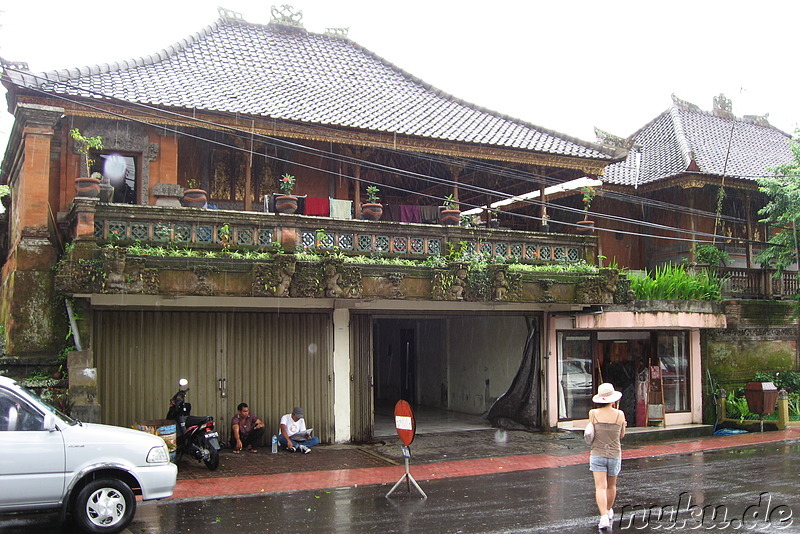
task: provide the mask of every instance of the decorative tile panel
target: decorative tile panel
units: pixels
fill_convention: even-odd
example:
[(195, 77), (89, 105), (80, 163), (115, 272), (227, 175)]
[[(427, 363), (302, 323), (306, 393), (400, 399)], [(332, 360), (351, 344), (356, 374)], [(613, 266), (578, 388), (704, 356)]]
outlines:
[(318, 245), (320, 249), (332, 250), (335, 245), (335, 234), (323, 232), (319, 236), (319, 241)]
[(566, 254), (565, 247), (561, 246), (554, 246), (553, 249), (554, 255), (553, 259), (557, 261), (566, 261)]
[(567, 260), (570, 262), (577, 262), (581, 260), (580, 253), (579, 249), (571, 247), (567, 249)]
[(103, 221), (95, 219), (94, 224), (94, 237), (97, 239), (103, 239), (104, 223)]
[(361, 234), (358, 237), (358, 251), (367, 252), (371, 252), (373, 249), (373, 238), (371, 235)]
[(348, 250), (352, 251), (354, 248), (354, 244), (355, 238), (354, 234), (347, 233), (345, 234), (340, 234), (338, 237), (338, 247), (343, 250)]
[(262, 228), (258, 230), (258, 240), (257, 242), (260, 247), (265, 247), (271, 245), (274, 240), (273, 235), (273, 231), (270, 229), (266, 229)]
[(191, 240), (192, 232), (192, 228), (190, 224), (184, 224), (178, 223), (174, 225), (174, 241), (180, 243), (189, 243)]
[(130, 239), (137, 241), (147, 241), (149, 238), (149, 228), (147, 223), (135, 222), (130, 224)]
[(441, 240), (437, 239), (427, 239), (427, 252), (431, 255), (442, 254), (442, 249)]
[(549, 261), (552, 259), (551, 256), (551, 250), (549, 246), (542, 246), (539, 250), (539, 257), (540, 259), (545, 261)]
[(252, 227), (236, 227), (236, 241), (238, 245), (245, 245), (245, 246), (254, 244), (254, 237), (255, 229)]
[(424, 238), (415, 237), (411, 237), (410, 240), (410, 249), (409, 249), (412, 254), (424, 254), (425, 250), (425, 242)]
[(301, 246), (305, 249), (316, 249), (316, 233), (309, 231), (304, 231), (301, 235)]
[(398, 236), (392, 238), (392, 252), (400, 254), (408, 252), (408, 240), (404, 237), (396, 237)]
[(495, 244), (495, 256), (504, 258), (508, 256), (508, 244), (499, 242)]
[(528, 244), (525, 248), (525, 259), (530, 260), (539, 259), (539, 253), (537, 250), (536, 246), (532, 244)]
[[(120, 221), (108, 221), (108, 234), (105, 238), (112, 239), (112, 236), (116, 235), (119, 239), (123, 239), (127, 238), (127, 223)], [(103, 224), (100, 220), (100, 234), (102, 237), (103, 228)]]
[(467, 244), (466, 248), (467, 252), (473, 254), (477, 252), (477, 243), (474, 241), (468, 241)]
[(510, 255), (515, 258), (519, 260), (523, 257), (523, 245), (520, 243), (512, 243), (510, 246)]
[(161, 223), (153, 223), (153, 235), (152, 237), (153, 241), (163, 243), (171, 241), (171, 229), (169, 224)]
[(209, 224), (198, 224), (195, 231), (195, 238), (196, 242), (201, 243), (213, 243), (213, 225)]
[(492, 252), (492, 244), (489, 242), (481, 242), (479, 246), (480, 252), (491, 256)]
[(385, 253), (390, 252), (390, 240), (388, 236), (375, 236), (375, 251)]

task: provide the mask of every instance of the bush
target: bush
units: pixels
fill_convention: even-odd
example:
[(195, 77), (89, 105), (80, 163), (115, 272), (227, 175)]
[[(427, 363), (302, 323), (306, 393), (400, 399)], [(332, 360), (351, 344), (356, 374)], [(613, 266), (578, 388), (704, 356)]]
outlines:
[(652, 273), (648, 272), (644, 275), (630, 273), (631, 287), (637, 299), (644, 300), (688, 300), (717, 301), (721, 300), (722, 283), (719, 279), (705, 271), (697, 272), (690, 272), (683, 266), (669, 264), (661, 267), (657, 267)]

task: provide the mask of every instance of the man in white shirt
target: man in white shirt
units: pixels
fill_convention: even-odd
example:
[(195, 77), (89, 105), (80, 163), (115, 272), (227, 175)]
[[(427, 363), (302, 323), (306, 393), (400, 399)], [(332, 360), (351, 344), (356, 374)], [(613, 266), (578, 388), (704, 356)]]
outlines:
[(304, 410), (300, 407), (295, 407), (291, 413), (282, 416), (280, 423), (280, 431), (278, 436), (278, 440), (281, 446), (292, 452), (301, 452), (306, 454), (311, 452), (309, 448), (319, 444), (319, 438), (311, 435), (311, 430), (306, 429), (306, 424), (304, 418)]

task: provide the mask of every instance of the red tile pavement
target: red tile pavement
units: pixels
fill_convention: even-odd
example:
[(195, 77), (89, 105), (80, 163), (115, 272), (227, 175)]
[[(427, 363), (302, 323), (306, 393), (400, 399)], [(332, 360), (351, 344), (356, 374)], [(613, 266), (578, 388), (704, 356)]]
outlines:
[[(286, 491), (349, 487), (361, 485), (394, 484), (404, 473), (404, 466), (387, 466), (292, 473), (184, 480), (180, 480), (175, 487), (173, 498), (201, 498), (215, 496), (245, 495)], [(574, 465), (588, 462), (588, 450), (578, 454), (559, 456), (546, 453), (439, 462), (411, 466), (411, 472), (416, 480), (429, 480), (480, 475)], [(752, 433), (727, 436), (717, 436), (691, 441), (649, 444), (623, 452), (623, 459), (629, 459), (706, 451), (750, 445), (800, 439), (800, 427), (785, 430), (762, 433)]]

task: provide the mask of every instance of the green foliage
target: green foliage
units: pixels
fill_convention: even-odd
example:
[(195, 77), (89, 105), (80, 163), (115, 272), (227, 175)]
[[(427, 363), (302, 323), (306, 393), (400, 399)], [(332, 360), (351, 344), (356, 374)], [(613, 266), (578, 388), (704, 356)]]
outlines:
[(292, 192), (295, 185), (295, 176), (287, 174), (282, 175), (282, 176), (278, 181), (279, 188), (284, 195), (292, 195)]
[(77, 148), (78, 152), (84, 155), (87, 168), (87, 172), (90, 172), (93, 161), (89, 156), (90, 150), (103, 150), (103, 142), (101, 136), (87, 137), (82, 134), (79, 129), (75, 128), (70, 130), (70, 135), (77, 143)]
[(379, 191), (379, 187), (372, 185), (366, 187), (366, 195), (368, 203), (379, 203), (380, 199), (378, 195)]
[(796, 131), (794, 138), (789, 142), (795, 161), (768, 169), (773, 172), (774, 176), (758, 178), (759, 190), (769, 197), (769, 201), (758, 213), (765, 218), (760, 220), (777, 230), (768, 240), (769, 246), (764, 248), (756, 259), (760, 263), (775, 266), (780, 273), (788, 266), (797, 261), (796, 250), (798, 241), (797, 228), (797, 222), (800, 217), (800, 136), (800, 131)]
[(726, 251), (722, 250), (711, 244), (704, 243), (706, 244), (695, 243), (693, 249), (694, 256), (697, 263), (703, 263), (715, 266), (723, 266), (731, 261), (730, 256)]
[(754, 380), (760, 382), (771, 382), (779, 389), (784, 389), (788, 392), (792, 393), (792, 392), (800, 394), (800, 372), (794, 371), (759, 371), (755, 373)]
[(669, 264), (661, 267), (657, 267), (652, 273), (648, 272), (643, 275), (632, 273), (627, 274), (631, 281), (631, 287), (638, 300), (688, 300), (717, 301), (721, 300), (722, 282), (717, 278), (706, 271), (702, 271), (698, 273), (688, 271), (685, 266)]
[(458, 204), (453, 194), (449, 194), (445, 197), (442, 205), (448, 210), (454, 210), (458, 209)]
[(191, 178), (190, 177), (187, 181), (187, 187), (190, 189), (200, 189), (200, 183), (197, 179)]
[(10, 195), (10, 186), (6, 185), (0, 185), (0, 198)]
[(582, 195), (582, 202), (584, 206), (584, 211), (588, 212), (593, 201), (597, 194), (596, 188), (588, 186), (585, 186), (580, 188)]
[(733, 419), (739, 419), (741, 423), (747, 418), (751, 418), (752, 414), (749, 410), (746, 399), (736, 395), (736, 392), (730, 391), (726, 399), (726, 417)]

